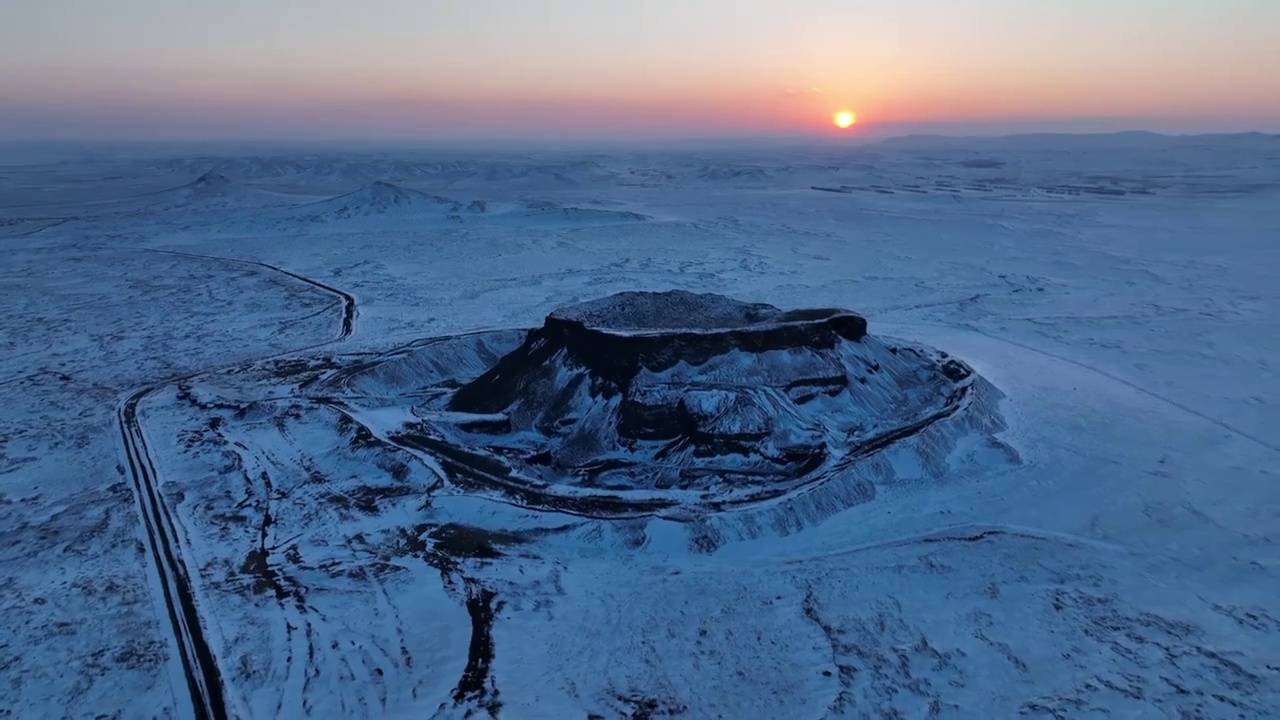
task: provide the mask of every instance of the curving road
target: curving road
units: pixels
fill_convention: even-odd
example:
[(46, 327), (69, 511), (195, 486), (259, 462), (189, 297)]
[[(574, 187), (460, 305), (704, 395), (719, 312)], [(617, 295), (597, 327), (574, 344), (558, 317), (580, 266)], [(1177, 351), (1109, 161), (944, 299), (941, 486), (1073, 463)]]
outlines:
[(187, 567), (182, 555), (173, 520), (160, 495), (157, 471), (147, 451), (145, 440), (137, 420), (137, 407), (140, 401), (160, 386), (152, 386), (136, 391), (125, 399), (117, 412), (123, 444), (147, 543), (146, 547), (153, 560), (191, 698), (194, 717), (200, 720), (227, 717), (220, 674), (215, 659), (204, 638)]
[[(166, 609), (191, 700), (192, 716), (198, 720), (219, 720), (228, 717), (221, 674), (214, 654), (205, 639), (189, 571), (183, 553), (178, 527), (160, 492), (160, 479), (138, 420), (138, 405), (150, 394), (175, 382), (192, 378), (213, 371), (203, 371), (173, 378), (135, 390), (123, 399), (117, 411), (127, 470), (131, 477), (146, 542), (145, 546), (154, 563), (158, 583)], [(357, 308), (356, 299), (348, 293), (310, 278), (268, 263), (174, 251), (147, 250), (182, 256), (261, 267), (290, 277), (340, 298), (344, 307), (340, 330), (333, 339), (320, 345), (326, 345), (346, 340), (354, 331)], [(318, 345), (292, 351), (312, 349)]]
[[(344, 308), (341, 330), (335, 338), (321, 345), (331, 344), (345, 340), (354, 332), (355, 320), (358, 314), (356, 299), (347, 292), (305, 276), (265, 262), (215, 256), (171, 250), (141, 249), (145, 251), (201, 259), (260, 267), (289, 277), (340, 298)], [(301, 348), (292, 352), (311, 348)]]

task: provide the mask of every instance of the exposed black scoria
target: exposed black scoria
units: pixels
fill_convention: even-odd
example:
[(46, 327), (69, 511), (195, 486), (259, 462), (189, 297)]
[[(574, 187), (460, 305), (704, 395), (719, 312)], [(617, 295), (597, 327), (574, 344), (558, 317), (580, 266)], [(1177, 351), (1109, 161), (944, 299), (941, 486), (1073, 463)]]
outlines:
[[(770, 305), (745, 303), (721, 296), (676, 291), (663, 293), (624, 293), (558, 310), (479, 376), (444, 378), (418, 411), (422, 425), (406, 429), (399, 440), (436, 455), (457, 482), (497, 489), (523, 504), (602, 516), (650, 514), (677, 509), (714, 510), (775, 497), (824, 478), (855, 460), (917, 433), (963, 408), (975, 378), (970, 368), (940, 352), (881, 340), (867, 333), (866, 319), (846, 310), (828, 309), (784, 311)], [(450, 341), (460, 364), (474, 368), (475, 360)]]

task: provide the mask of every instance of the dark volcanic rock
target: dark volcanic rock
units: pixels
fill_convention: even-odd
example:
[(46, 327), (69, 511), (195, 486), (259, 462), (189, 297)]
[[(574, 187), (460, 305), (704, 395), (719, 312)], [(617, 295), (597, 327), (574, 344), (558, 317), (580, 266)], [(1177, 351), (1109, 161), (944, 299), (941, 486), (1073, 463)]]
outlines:
[[(869, 334), (863, 317), (836, 309), (788, 311), (713, 295), (670, 293), (626, 293), (558, 310), (533, 330), (498, 330), (422, 339), (373, 357), (364, 356), (316, 381), (313, 387), (334, 410), (360, 420), (369, 437), (419, 456), (452, 488), (453, 497), (471, 495), (496, 501), (471, 521), (491, 531), (523, 531), (534, 521), (594, 545), (615, 541), (626, 547), (666, 546), (682, 528), (689, 548), (704, 553), (734, 540), (789, 534), (902, 486), (979, 476), (1020, 461), (1017, 451), (997, 438), (1007, 428), (999, 412), (1002, 393), (960, 360), (932, 348)], [(566, 521), (565, 514), (593, 519), (587, 522)]]
[(625, 389), (640, 371), (663, 372), (678, 364), (703, 365), (713, 358), (737, 351), (754, 354), (805, 348), (830, 350), (843, 341), (860, 341), (866, 333), (866, 320), (846, 311), (831, 309), (784, 311), (770, 305), (743, 303), (718, 295), (674, 291), (663, 293), (624, 293), (558, 310), (549, 315), (542, 329), (532, 332), (523, 347), (476, 381), (458, 391), (452, 402), (453, 409), (470, 412), (497, 412), (534, 390), (529, 381), (552, 355), (562, 354), (564, 361), (587, 369), (595, 379), (605, 381), (615, 390)]
[[(509, 489), (518, 482), (543, 494), (622, 498), (668, 506), (724, 506), (777, 496), (824, 476), (849, 461), (919, 432), (963, 407), (974, 374), (960, 362), (924, 348), (888, 345), (868, 334), (864, 318), (839, 309), (792, 310), (736, 301), (722, 296), (675, 291), (663, 293), (627, 293), (556, 310), (515, 349), (441, 402), (432, 440), (489, 457), (474, 478), (489, 478)], [(484, 424), (465, 420), (478, 415), (490, 419)]]
[(203, 174), (190, 184), (193, 188), (215, 189), (224, 189), (231, 186), (231, 181), (225, 176), (213, 171), (210, 171)]

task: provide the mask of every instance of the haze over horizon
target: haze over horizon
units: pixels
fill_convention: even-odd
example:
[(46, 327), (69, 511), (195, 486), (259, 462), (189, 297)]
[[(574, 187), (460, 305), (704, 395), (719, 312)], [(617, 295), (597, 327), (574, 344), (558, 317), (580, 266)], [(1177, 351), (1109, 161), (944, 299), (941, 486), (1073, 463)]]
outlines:
[(1280, 4), (1266, 0), (1169, 0), (1156, 13), (1139, 3), (1084, 0), (1059, 7), (1006, 0), (872, 2), (860, 0), (705, 0), (696, 3), (662, 0), (622, 6), (577, 0), (475, 0), (464, 5), (402, 0), (371, 0), (367, 3), (228, 0), (220, 4), (174, 7), (159, 0), (127, 0), (109, 6), (96, 0), (56, 0), (0, 10), (0, 139), (536, 139), (543, 140), (729, 137), (839, 137), (830, 116), (844, 109), (858, 114), (855, 138), (915, 132), (990, 134), (1025, 132), (1147, 130), (1170, 132), (1280, 131), (1280, 62), (1271, 35), (1280, 22)]

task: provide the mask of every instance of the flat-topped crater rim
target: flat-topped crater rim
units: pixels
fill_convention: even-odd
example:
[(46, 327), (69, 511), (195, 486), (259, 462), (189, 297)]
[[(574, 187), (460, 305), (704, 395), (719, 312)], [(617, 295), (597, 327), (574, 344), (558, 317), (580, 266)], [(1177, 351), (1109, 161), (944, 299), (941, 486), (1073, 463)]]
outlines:
[(747, 303), (716, 294), (672, 290), (663, 292), (640, 291), (624, 292), (558, 309), (547, 316), (545, 326), (581, 328), (597, 333), (622, 336), (643, 336), (736, 333), (768, 330), (786, 326), (821, 325), (841, 320), (840, 324), (865, 327), (865, 319), (850, 311), (837, 308), (815, 308), (784, 310), (765, 303)]

